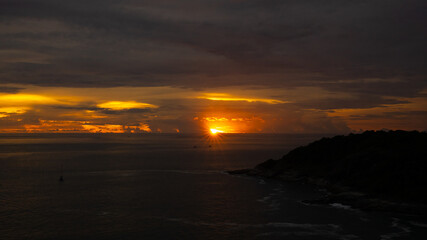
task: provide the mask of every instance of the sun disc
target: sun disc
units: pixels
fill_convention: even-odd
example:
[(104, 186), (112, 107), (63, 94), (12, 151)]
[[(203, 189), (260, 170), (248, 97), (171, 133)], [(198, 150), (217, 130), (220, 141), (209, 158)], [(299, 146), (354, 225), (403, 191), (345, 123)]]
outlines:
[(218, 130), (216, 129), (212, 129), (211, 127), (210, 131), (212, 135), (216, 135), (218, 133), (222, 133), (225, 131)]

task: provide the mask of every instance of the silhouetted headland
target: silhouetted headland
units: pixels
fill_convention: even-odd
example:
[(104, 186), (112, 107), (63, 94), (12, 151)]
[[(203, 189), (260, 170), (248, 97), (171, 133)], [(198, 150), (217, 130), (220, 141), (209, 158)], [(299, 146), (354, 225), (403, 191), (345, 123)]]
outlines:
[(324, 198), (304, 201), (308, 203), (321, 204), (342, 203), (362, 210), (377, 210), (427, 215), (427, 133), (415, 131), (367, 131), (361, 134), (352, 134), (345, 136), (337, 136), (330, 138), (323, 138), (308, 145), (296, 148), (278, 160), (271, 159), (264, 162), (251, 169), (228, 171), (232, 174), (239, 174), (291, 181), (301, 181), (314, 184), (327, 189), (329, 193)]

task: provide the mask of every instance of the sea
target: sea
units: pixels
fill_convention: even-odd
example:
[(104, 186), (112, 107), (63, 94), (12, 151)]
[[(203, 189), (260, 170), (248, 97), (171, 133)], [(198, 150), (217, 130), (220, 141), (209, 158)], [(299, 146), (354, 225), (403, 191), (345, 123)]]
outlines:
[[(0, 134), (0, 240), (27, 239), (50, 239), (54, 240), (71, 239), (271, 239), (427, 239), (427, 221), (413, 216), (379, 212), (364, 212), (339, 203), (328, 205), (306, 205), (303, 200), (316, 199), (326, 194), (325, 190), (308, 184), (286, 182), (243, 176), (228, 175), (226, 171), (253, 167), (268, 159), (278, 159), (296, 147), (304, 145), (325, 136), (321, 135), (261, 134), (220, 134), (215, 137), (192, 134)], [(58, 181), (62, 175), (64, 181)]]

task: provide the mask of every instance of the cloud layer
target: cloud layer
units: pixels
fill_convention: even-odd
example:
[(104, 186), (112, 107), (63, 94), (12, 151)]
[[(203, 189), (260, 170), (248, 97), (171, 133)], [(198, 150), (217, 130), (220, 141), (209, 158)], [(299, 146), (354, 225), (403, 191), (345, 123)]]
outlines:
[[(68, 94), (95, 88), (110, 92), (120, 92), (119, 96), (108, 99), (100, 95), (89, 104), (82, 100), (74, 105), (58, 103), (53, 117), (58, 118), (60, 111), (79, 107), (113, 116), (123, 116), (113, 124), (138, 123), (137, 118), (145, 119), (149, 114), (161, 116), (158, 126), (168, 125), (170, 129), (177, 128), (172, 122), (190, 126), (191, 119), (213, 103), (219, 108), (226, 103), (230, 109), (245, 108), (246, 114), (258, 115), (266, 109), (279, 114), (270, 118), (283, 119), (282, 115), (300, 117), (298, 123), (294, 122), (295, 128), (310, 128), (304, 122), (328, 121), (330, 131), (343, 128), (340, 122), (353, 129), (360, 126), (369, 127), (372, 123), (352, 126), (351, 121), (361, 120), (382, 122), (388, 118), (401, 119), (392, 127), (403, 128), (410, 123), (411, 116), (427, 120), (426, 107), (427, 72), (426, 55), (427, 32), (425, 28), (427, 3), (421, 0), (319, 1), (274, 0), (192, 1), (77, 0), (73, 1), (39, 0), (0, 0), (0, 95), (15, 94), (39, 86), (47, 89), (68, 88)], [(164, 95), (152, 94), (146, 99), (131, 98), (120, 99), (121, 90), (116, 87), (168, 87), (176, 89)], [(140, 101), (156, 105), (158, 109), (137, 108), (118, 110), (96, 107), (104, 101)], [(229, 98), (223, 103), (207, 98), (206, 93), (233, 94), (234, 99)], [(275, 106), (257, 101), (245, 103), (242, 99), (280, 100)], [(182, 94), (182, 89), (192, 89), (192, 101)], [(414, 127), (422, 130), (427, 128), (426, 124), (419, 123)], [(343, 108), (353, 112), (343, 117)], [(367, 113), (368, 109), (377, 109), (378, 114)], [(37, 114), (25, 109), (25, 115)], [(278, 127), (285, 132), (289, 125)], [(15, 113), (3, 111), (2, 116)], [(45, 105), (36, 107), (44, 110)], [(243, 95), (236, 88), (245, 91)]]

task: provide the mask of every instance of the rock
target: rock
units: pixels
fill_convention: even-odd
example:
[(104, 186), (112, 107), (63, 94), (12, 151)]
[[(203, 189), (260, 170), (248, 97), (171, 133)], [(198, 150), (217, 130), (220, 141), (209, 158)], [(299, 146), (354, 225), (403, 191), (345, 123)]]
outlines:
[[(258, 165), (253, 169), (229, 171), (233, 174), (243, 174), (290, 181), (302, 181), (324, 187), (333, 194), (324, 199), (319, 199), (317, 203), (324, 202), (343, 201), (344, 204), (356, 205), (361, 209), (383, 208), (387, 209), (398, 208), (396, 202), (419, 206), (427, 204), (427, 192), (424, 188), (427, 184), (427, 139), (427, 133), (414, 131), (368, 131), (361, 134), (351, 134), (347, 136), (336, 136), (332, 138), (323, 138), (306, 146), (296, 148), (278, 160), (270, 159)], [(399, 203), (399, 210), (403, 206)]]

